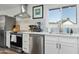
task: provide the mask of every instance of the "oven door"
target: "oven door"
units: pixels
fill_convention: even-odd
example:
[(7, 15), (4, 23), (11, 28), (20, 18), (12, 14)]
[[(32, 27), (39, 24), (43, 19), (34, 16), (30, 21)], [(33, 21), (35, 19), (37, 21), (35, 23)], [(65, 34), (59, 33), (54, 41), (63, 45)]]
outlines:
[(10, 47), (16, 50), (22, 50), (22, 34), (15, 33), (11, 33), (10, 38)]

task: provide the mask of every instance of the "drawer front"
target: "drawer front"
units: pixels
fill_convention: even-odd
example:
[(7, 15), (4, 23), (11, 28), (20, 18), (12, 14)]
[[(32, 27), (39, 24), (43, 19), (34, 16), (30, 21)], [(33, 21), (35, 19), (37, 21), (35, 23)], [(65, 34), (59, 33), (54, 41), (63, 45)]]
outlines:
[(25, 41), (29, 42), (29, 34), (23, 34), (23, 41)]
[(45, 38), (46, 42), (47, 40), (54, 41), (58, 41), (58, 37), (57, 36), (53, 36), (49, 35), (51, 36), (46, 35)]
[(49, 44), (50, 45), (57, 44), (59, 42), (57, 41), (45, 41), (45, 45)]
[(29, 52), (29, 44), (28, 43), (24, 43), (23, 46), (23, 51), (27, 53)]
[(29, 44), (29, 41), (23, 41), (23, 44)]
[(28, 46), (29, 46), (29, 42), (25, 42), (27, 41), (23, 42), (23, 46), (24, 48)]
[(77, 47), (77, 43), (66, 43), (62, 42), (61, 45), (62, 48), (62, 44), (64, 46), (74, 47)]
[(59, 37), (60, 42), (69, 43), (77, 43), (77, 37)]

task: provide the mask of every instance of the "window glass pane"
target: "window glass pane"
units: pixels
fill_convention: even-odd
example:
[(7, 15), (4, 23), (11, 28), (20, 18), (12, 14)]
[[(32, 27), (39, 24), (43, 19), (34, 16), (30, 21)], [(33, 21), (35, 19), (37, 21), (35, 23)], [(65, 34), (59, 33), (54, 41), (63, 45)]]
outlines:
[(48, 13), (48, 22), (59, 22), (57, 21), (61, 20), (61, 10), (59, 9), (51, 9), (53, 10), (49, 10)]
[(76, 23), (76, 7), (66, 7), (68, 8), (63, 8), (62, 11), (62, 15), (63, 19), (65, 19), (69, 18), (71, 22), (72, 21), (74, 23)]

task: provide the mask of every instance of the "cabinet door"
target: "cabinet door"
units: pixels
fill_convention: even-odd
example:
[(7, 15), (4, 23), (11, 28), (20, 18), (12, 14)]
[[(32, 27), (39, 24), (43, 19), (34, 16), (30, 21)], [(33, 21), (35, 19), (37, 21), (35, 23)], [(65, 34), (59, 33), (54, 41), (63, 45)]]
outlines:
[(74, 44), (70, 44), (66, 43), (65, 45), (61, 45), (60, 54), (77, 54), (77, 48)]
[(58, 45), (58, 38), (53, 36), (45, 36), (45, 53), (48, 54), (57, 54), (59, 52)]
[(45, 46), (45, 54), (58, 54), (59, 48), (58, 50), (57, 43), (53, 42), (52, 43), (52, 44), (47, 43)]
[(9, 49), (10, 47), (10, 32), (6, 31), (6, 45)]
[(23, 43), (22, 48), (24, 52), (29, 53), (29, 34), (23, 34)]

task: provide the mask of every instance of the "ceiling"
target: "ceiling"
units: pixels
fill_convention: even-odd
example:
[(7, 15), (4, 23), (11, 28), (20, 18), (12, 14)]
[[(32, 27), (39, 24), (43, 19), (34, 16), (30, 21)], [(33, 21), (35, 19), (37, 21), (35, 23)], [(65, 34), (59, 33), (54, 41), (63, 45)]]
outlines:
[(18, 7), (21, 5), (18, 4), (0, 4), (0, 11), (5, 10), (6, 10)]

